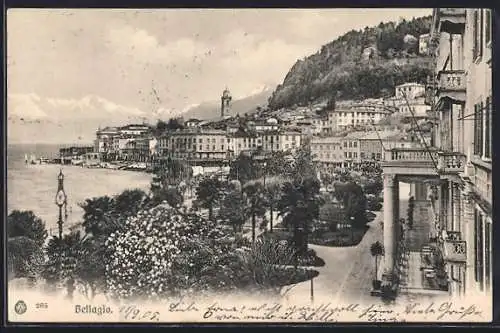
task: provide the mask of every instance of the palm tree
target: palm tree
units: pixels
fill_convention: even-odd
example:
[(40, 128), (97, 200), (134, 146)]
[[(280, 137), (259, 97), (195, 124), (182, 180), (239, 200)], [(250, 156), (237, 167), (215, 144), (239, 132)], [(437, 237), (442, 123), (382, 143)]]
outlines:
[(274, 212), (281, 195), (282, 191), (281, 190), (281, 184), (277, 183), (268, 183), (267, 185), (266, 183), (265, 194), (267, 206), (268, 208), (269, 206), (270, 214), (270, 230), (271, 234), (273, 232)]
[(263, 217), (265, 214), (265, 203), (264, 190), (263, 185), (259, 182), (255, 182), (244, 187), (243, 189), (246, 199), (246, 205), (247, 213), (252, 219), (252, 242), (255, 242), (256, 234), (256, 216)]
[(278, 204), (279, 216), (283, 216), (283, 223), (288, 226), (293, 228), (293, 241), (295, 245), (296, 253), (301, 254), (307, 252), (307, 236), (314, 220), (318, 218), (321, 201), (319, 197), (319, 191), (320, 185), (318, 180), (314, 178), (307, 178), (303, 179), (298, 179), (284, 184), (282, 196)]
[(48, 258), (43, 274), (46, 279), (54, 284), (60, 281), (65, 281), (67, 292), (67, 297), (72, 299), (75, 288), (75, 283), (77, 279), (77, 272), (81, 261), (87, 254), (83, 245), (85, 237), (81, 237), (80, 232), (74, 232), (67, 235), (64, 235), (62, 239), (55, 237), (49, 240), (46, 250)]
[(209, 220), (213, 221), (213, 211), (214, 207), (220, 200), (222, 196), (222, 192), (223, 184), (217, 178), (213, 177), (214, 178), (205, 178), (200, 182), (196, 191), (197, 200), (201, 203), (201, 206), (208, 209), (209, 213)]
[(242, 227), (246, 221), (248, 216), (247, 211), (245, 205), (245, 198), (243, 193), (238, 189), (233, 189), (223, 199), (220, 212), (220, 216), (223, 220), (228, 222), (232, 226), (235, 233), (241, 231)]
[[(384, 255), (384, 246), (378, 241), (377, 241), (371, 245), (370, 250), (371, 254), (375, 259), (375, 279), (373, 280), (378, 280), (378, 259), (379, 257)], [(377, 286), (374, 285), (374, 289), (378, 289)]]

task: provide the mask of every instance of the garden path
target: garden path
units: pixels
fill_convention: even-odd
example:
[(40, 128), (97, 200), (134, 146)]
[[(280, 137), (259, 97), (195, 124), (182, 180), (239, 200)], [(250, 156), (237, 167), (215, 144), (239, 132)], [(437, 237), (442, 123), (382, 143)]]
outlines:
[[(359, 244), (351, 247), (333, 247), (314, 245), (309, 245), (325, 262), (325, 266), (311, 268), (319, 271), (319, 276), (314, 278), (313, 285), (314, 303), (324, 303), (341, 304), (352, 303), (367, 304), (378, 303), (380, 299), (370, 296), (375, 267), (375, 263), (370, 251), (371, 244), (377, 241), (383, 242), (383, 212), (376, 212), (376, 218), (369, 224), (369, 228)], [(293, 286), (289, 291), (285, 292), (289, 287), (284, 287), (285, 300), (293, 303), (297, 302), (301, 303), (308, 302), (311, 298), (311, 281), (304, 281)], [(404, 196), (400, 202), (400, 212), (406, 212), (408, 202)]]

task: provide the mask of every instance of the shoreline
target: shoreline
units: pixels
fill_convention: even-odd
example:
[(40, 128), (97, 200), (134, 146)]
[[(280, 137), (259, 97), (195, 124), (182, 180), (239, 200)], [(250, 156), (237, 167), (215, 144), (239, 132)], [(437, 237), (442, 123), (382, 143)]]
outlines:
[(116, 170), (101, 168), (88, 168), (72, 165), (50, 164), (26, 165), (22, 162), (17, 165), (9, 165), (7, 172), (7, 212), (10, 213), (14, 210), (31, 211), (44, 221), (47, 229), (57, 229), (58, 209), (55, 200), (58, 184), (57, 176), (61, 168), (64, 175), (64, 188), (68, 198), (68, 218), (65, 224), (65, 228), (80, 223), (83, 216), (83, 209), (78, 205), (87, 199), (104, 196), (113, 196), (126, 190), (139, 189), (148, 193), (152, 180), (152, 174), (143, 171), (121, 170)]

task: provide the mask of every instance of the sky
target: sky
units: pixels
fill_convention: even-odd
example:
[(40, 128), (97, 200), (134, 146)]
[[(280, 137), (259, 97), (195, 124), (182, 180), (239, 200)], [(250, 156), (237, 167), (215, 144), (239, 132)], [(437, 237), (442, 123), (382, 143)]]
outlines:
[(255, 93), (267, 87), (273, 88), (283, 80), (287, 72), (296, 61), (316, 52), (324, 45), (348, 31), (402, 18), (408, 19), (431, 14), (432, 9), (242, 9), (146, 10), (104, 9), (10, 9), (7, 14), (7, 87), (9, 99), (8, 112), (35, 118), (47, 116), (50, 105), (65, 106), (78, 105), (81, 110), (90, 102), (98, 101), (102, 107), (113, 111), (134, 114), (164, 112), (177, 113), (204, 101), (218, 100), (223, 88), (228, 87), (234, 98), (241, 98)]

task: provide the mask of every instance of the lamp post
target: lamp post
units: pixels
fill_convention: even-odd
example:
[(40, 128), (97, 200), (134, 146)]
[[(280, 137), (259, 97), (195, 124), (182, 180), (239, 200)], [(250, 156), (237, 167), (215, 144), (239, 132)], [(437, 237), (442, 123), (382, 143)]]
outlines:
[(58, 178), (58, 188), (55, 200), (55, 202), (58, 207), (59, 211), (58, 218), (58, 223), (59, 239), (62, 240), (63, 224), (64, 223), (62, 211), (64, 205), (65, 211), (65, 218), (67, 218), (67, 212), (66, 208), (67, 204), (67, 198), (66, 194), (64, 190), (64, 176), (61, 169), (59, 174), (57, 178)]

